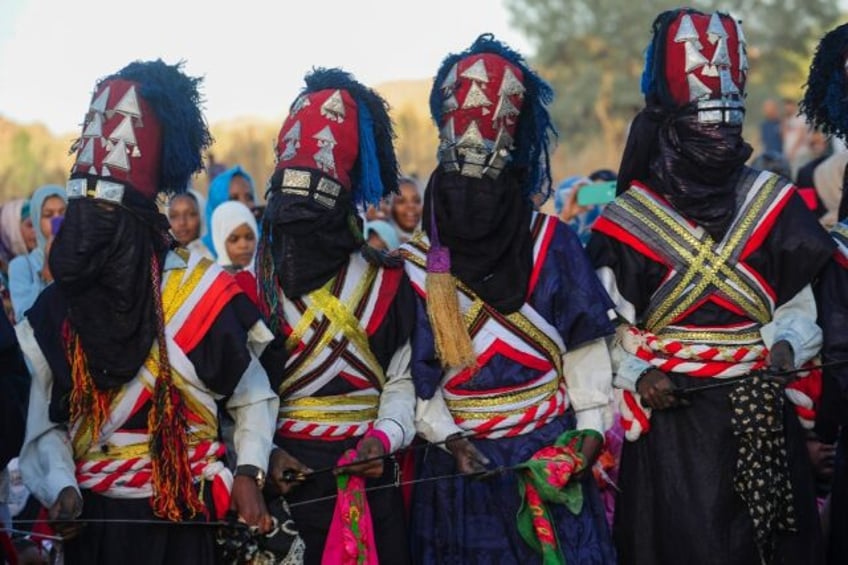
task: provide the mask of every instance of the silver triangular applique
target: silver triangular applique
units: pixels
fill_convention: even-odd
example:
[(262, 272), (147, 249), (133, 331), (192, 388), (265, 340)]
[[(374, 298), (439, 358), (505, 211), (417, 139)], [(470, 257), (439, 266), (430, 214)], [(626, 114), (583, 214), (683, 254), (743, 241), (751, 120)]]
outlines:
[(518, 79), (509, 67), (506, 67), (504, 73), (501, 85), (498, 91), (498, 95), (502, 97), (516, 95), (523, 95), (526, 90), (524, 86)]
[(476, 121), (472, 121), (467, 128), (456, 144), (457, 148), (467, 149), (486, 150), (486, 143), (480, 131)]
[(493, 148), (493, 152), (497, 153), (504, 150), (508, 152), (513, 149), (513, 138), (510, 136), (505, 127), (501, 127), (498, 132)]
[(84, 145), (77, 158), (76, 163), (94, 164), (94, 140), (90, 138), (86, 140)]
[(466, 109), (493, 105), (492, 102), (488, 99), (483, 91), (476, 82), (472, 82), (471, 86), (462, 105), (462, 109)]
[(457, 79), (457, 62), (451, 68), (440, 86), (440, 87), (445, 94), (452, 91)]
[(711, 16), (707, 31), (709, 43), (715, 44), (719, 38), (726, 39), (728, 36), (727, 32), (721, 20), (720, 14), (718, 12), (714, 12)]
[(345, 112), (344, 103), (340, 92), (337, 88), (325, 101), (320, 107), (321, 115), (330, 120), (342, 123), (345, 117)]
[(130, 167), (126, 144), (123, 140), (119, 140), (103, 160), (103, 165), (110, 165), (122, 170), (129, 171)]
[(292, 115), (296, 114), (304, 108), (310, 105), (310, 101), (307, 95), (300, 95), (296, 100), (292, 107), (291, 112)]
[(88, 173), (89, 175), (98, 176), (98, 172), (96, 168), (97, 167), (91, 166), (88, 171)]
[(448, 113), (458, 109), (459, 105), (458, 101), (455, 95), (452, 94), (442, 102), (442, 113)]
[(451, 145), (456, 141), (455, 137), (454, 120), (452, 116), (445, 124), (441, 129), (439, 137), (444, 142)]
[(328, 125), (311, 137), (319, 141), (319, 145), (325, 144), (334, 145), (337, 143), (329, 125)]
[(674, 38), (674, 42), (677, 43), (695, 41), (699, 39), (698, 33), (689, 14), (685, 14), (681, 19), (679, 28)]
[(106, 177), (110, 177), (113, 175), (108, 167), (104, 165), (101, 170), (101, 176)]
[(728, 51), (726, 39), (720, 38), (717, 43), (716, 48), (711, 61), (710, 61), (713, 66), (720, 67), (729, 67), (731, 63)]
[(737, 40), (739, 44), (743, 45), (747, 45), (747, 43), (743, 29), (741, 20), (736, 20), (735, 23), (737, 34)]
[(132, 85), (117, 104), (113, 110), (120, 113), (136, 117), (141, 117), (141, 111), (136, 92), (135, 86)]
[(483, 59), (480, 58), (462, 73), (460, 76), (476, 81), (487, 83), (489, 82), (488, 74)]
[(706, 77), (718, 77), (719, 75), (717, 67), (710, 64), (706, 64), (701, 70), (701, 74)]
[(685, 72), (690, 72), (709, 63), (709, 61), (692, 42), (685, 42)]
[(720, 69), (720, 74), (721, 94), (726, 96), (727, 95), (739, 95), (739, 90), (738, 88), (732, 79), (730, 72), (730, 70), (726, 68)]
[(95, 112), (92, 115), (83, 132), (83, 137), (98, 137), (102, 136), (103, 116), (101, 113)]
[(283, 139), (286, 143), (284, 151), (280, 156), (280, 160), (290, 160), (295, 156), (300, 145), (301, 127), (300, 121), (297, 121), (289, 130), (288, 132), (284, 134)]
[(101, 114), (105, 113), (107, 106), (110, 93), (110, 86), (106, 86), (99, 96), (92, 102), (90, 106), (90, 110)]
[(131, 152), (131, 157), (135, 158), (139, 158), (141, 157), (141, 153), (139, 148), (136, 144), (136, 146), (134, 146)]
[(333, 152), (333, 144), (327, 144), (320, 147), (319, 151), (315, 153), (313, 157), (316, 164), (322, 171), (330, 173), (335, 171), (335, 164)]
[(132, 145), (136, 145), (137, 143), (132, 122), (132, 116), (125, 116), (119, 124), (108, 137), (114, 141), (122, 140), (128, 144)]
[(696, 101), (703, 98), (708, 98), (713, 92), (700, 80), (692, 73), (687, 75), (689, 91), (689, 101)]
[(519, 114), (519, 110), (513, 105), (508, 96), (501, 96), (493, 117), (493, 122), (502, 119), (509, 119)]

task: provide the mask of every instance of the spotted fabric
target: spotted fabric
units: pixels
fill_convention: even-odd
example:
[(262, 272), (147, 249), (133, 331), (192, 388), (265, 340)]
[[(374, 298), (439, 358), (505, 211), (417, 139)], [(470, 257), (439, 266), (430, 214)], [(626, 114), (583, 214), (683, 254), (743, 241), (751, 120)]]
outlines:
[(797, 532), (796, 517), (792, 490), (789, 477), (787, 450), (783, 424), (784, 397), (782, 385), (756, 377), (744, 381), (729, 394), (732, 407), (731, 425), (739, 444), (737, 461), (733, 481), (735, 490), (744, 500), (753, 523), (756, 541), (763, 563), (770, 563), (775, 550), (778, 532)]

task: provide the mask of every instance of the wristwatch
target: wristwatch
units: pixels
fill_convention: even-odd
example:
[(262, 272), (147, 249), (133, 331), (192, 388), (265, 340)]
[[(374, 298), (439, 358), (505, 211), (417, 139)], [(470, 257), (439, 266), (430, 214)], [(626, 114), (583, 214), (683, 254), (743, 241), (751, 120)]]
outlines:
[(240, 465), (236, 467), (235, 476), (244, 476), (252, 478), (255, 480), (260, 490), (263, 489), (266, 481), (266, 472), (260, 468), (253, 465)]

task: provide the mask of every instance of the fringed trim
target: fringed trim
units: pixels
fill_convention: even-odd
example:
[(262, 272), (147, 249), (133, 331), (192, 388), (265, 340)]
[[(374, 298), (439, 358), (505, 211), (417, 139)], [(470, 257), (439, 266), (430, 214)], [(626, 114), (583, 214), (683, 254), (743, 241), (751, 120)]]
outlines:
[(70, 395), (70, 414), (71, 422), (81, 422), (90, 429), (91, 443), (96, 443), (99, 439), (100, 432), (108, 416), (112, 396), (111, 392), (98, 389), (94, 384), (89, 371), (86, 357), (78, 334), (71, 327), (67, 320), (63, 327), (63, 335), (66, 346), (66, 356), (71, 369), (72, 389)]

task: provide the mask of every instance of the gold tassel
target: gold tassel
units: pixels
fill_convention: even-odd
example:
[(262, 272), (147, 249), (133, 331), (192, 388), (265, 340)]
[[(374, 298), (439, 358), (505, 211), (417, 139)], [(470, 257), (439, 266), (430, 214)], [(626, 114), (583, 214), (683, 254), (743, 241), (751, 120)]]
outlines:
[(466, 326), (464, 318), (460, 312), (456, 286), (453, 275), (449, 272), (427, 272), (425, 287), (427, 298), (426, 302), (429, 320), (433, 330), (436, 352), (444, 367), (455, 368), (470, 368), (476, 366), (476, 357), (471, 339)]

